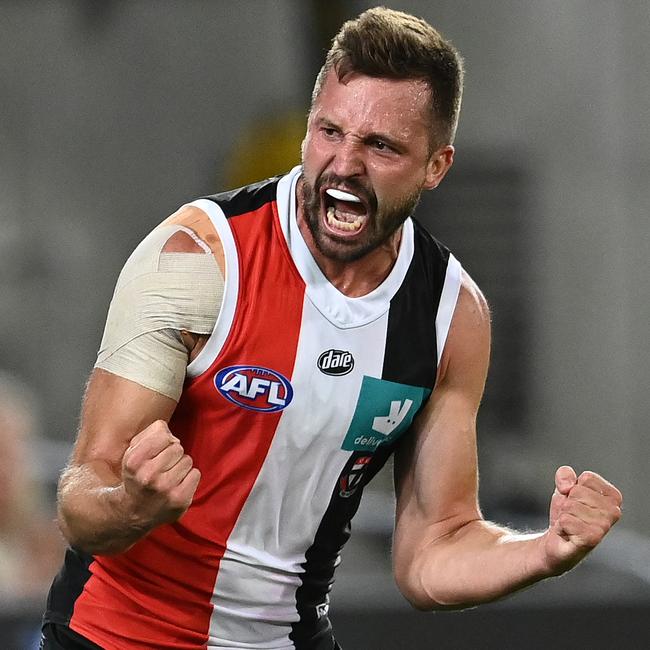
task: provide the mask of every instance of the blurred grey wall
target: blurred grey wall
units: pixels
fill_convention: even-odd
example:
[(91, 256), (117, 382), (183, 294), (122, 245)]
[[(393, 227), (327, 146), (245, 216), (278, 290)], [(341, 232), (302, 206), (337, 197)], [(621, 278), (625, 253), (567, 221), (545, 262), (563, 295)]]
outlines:
[[(224, 188), (226, 163), (243, 130), (264, 112), (305, 108), (311, 85), (311, 2), (287, 1), (95, 2), (61, 1), (0, 3), (0, 365), (15, 369), (43, 395), (49, 436), (72, 441), (83, 385), (92, 366), (112, 288), (123, 261), (146, 232), (184, 201)], [(565, 0), (415, 1), (383, 3), (424, 16), (454, 41), (466, 58), (467, 85), (457, 145), (457, 158), (482, 150), (525, 162), (533, 181), (526, 224), (530, 308), (533, 315), (530, 354), (531, 412), (527, 431), (495, 441), (497, 463), (493, 469), (506, 482), (514, 467), (529, 480), (531, 492), (546, 500), (551, 493), (554, 467), (565, 462), (604, 473), (625, 491), (625, 525), (650, 535), (650, 513), (646, 507), (650, 368), (646, 331), (650, 320), (649, 253), (650, 50), (647, 43), (650, 7), (646, 1)], [(351, 16), (370, 5), (363, 1), (344, 3)], [(481, 214), (468, 215), (468, 228)]]

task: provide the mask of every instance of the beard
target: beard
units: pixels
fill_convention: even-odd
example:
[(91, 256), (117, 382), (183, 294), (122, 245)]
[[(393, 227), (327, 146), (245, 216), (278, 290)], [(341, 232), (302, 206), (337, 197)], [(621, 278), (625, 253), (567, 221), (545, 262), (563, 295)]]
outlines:
[[(377, 197), (372, 188), (366, 186), (357, 178), (345, 178), (332, 174), (326, 174), (317, 178), (314, 186), (311, 186), (303, 174), (301, 192), (304, 217), (316, 246), (320, 253), (331, 259), (341, 262), (350, 262), (360, 259), (387, 241), (414, 211), (420, 199), (421, 187), (392, 203), (379, 206)], [(337, 187), (353, 193), (362, 198), (368, 211), (365, 224), (361, 236), (353, 240), (343, 237), (338, 237), (324, 227), (321, 217), (322, 212), (325, 208), (321, 204), (321, 190), (324, 185)]]

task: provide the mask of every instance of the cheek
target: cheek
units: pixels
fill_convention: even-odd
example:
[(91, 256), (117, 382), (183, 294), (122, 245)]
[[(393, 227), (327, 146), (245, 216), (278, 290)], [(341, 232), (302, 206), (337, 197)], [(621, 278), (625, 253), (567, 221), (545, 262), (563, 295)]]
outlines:
[(302, 155), (303, 175), (308, 179), (309, 183), (313, 185), (319, 164), (320, 157), (318, 153), (317, 149), (314, 145), (313, 141), (305, 140), (302, 151)]
[(424, 171), (419, 168), (416, 169), (410, 166), (405, 166), (401, 168), (395, 165), (390, 165), (389, 168), (376, 169), (374, 185), (376, 194), (380, 200), (384, 198), (389, 201), (394, 202), (417, 191), (421, 190), (424, 180)]

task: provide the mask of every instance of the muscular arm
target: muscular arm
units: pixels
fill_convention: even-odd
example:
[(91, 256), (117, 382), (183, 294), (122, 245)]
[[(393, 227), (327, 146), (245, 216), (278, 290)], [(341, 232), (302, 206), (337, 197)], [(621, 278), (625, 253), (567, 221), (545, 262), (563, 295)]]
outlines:
[[(169, 430), (167, 424), (178, 402), (172, 396), (180, 395), (187, 363), (195, 358), (208, 338), (179, 328), (180, 349), (170, 346), (164, 337), (150, 338), (146, 347), (140, 342), (148, 335), (118, 328), (111, 320), (117, 317), (110, 312), (105, 337), (110, 351), (115, 350), (120, 363), (100, 358), (108, 368), (96, 367), (89, 381), (82, 410), (81, 424), (72, 459), (59, 481), (58, 510), (59, 526), (71, 545), (92, 554), (108, 554), (123, 552), (157, 525), (177, 520), (189, 507), (200, 476), (178, 440)], [(171, 236), (162, 249), (163, 253), (205, 253), (184, 231)], [(135, 274), (144, 267), (149, 273), (158, 266), (157, 258), (150, 259), (148, 251), (132, 256), (126, 281), (134, 285), (140, 276)], [(132, 291), (126, 295), (115, 293), (113, 311), (119, 315), (138, 310), (132, 302), (140, 299), (140, 293)], [(156, 315), (166, 323), (183, 322), (172, 310)], [(161, 279), (158, 290), (165, 291), (167, 283)], [(166, 369), (180, 364), (182, 368), (170, 373)], [(208, 317), (216, 318), (216, 308)], [(175, 304), (170, 294), (168, 304)], [(124, 283), (124, 271), (120, 279)]]
[(415, 433), (398, 451), (395, 462), (397, 505), (394, 545), (394, 570), (397, 583), (405, 597), (418, 609), (459, 608), (490, 601), (571, 568), (598, 542), (620, 515), (620, 492), (596, 474), (586, 472), (578, 478), (569, 467), (560, 468), (556, 477), (556, 491), (552, 503), (549, 529), (541, 534), (521, 534), (485, 521), (479, 509), (476, 439), (476, 416), (483, 390), (489, 361), (490, 333), (489, 312), (481, 292), (465, 274), (443, 358), (438, 386), (415, 425)]
[(72, 546), (93, 554), (110, 554), (124, 551), (158, 524), (177, 519), (188, 507), (200, 476), (189, 457), (185, 455), (179, 441), (171, 435), (166, 425), (176, 405), (172, 399), (97, 368), (92, 374), (85, 396), (80, 430), (71, 461), (60, 479), (58, 501), (59, 524), (64, 535)]

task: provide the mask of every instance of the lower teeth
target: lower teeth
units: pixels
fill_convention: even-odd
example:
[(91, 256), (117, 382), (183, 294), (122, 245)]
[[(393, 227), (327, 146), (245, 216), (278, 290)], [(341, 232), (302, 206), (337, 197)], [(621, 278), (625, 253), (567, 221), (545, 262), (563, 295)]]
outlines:
[(336, 218), (335, 213), (335, 208), (332, 206), (327, 209), (327, 218), (329, 224), (338, 228), (342, 230), (352, 231), (357, 230), (360, 228), (362, 221), (361, 219), (357, 219), (352, 222), (348, 222), (342, 221)]

